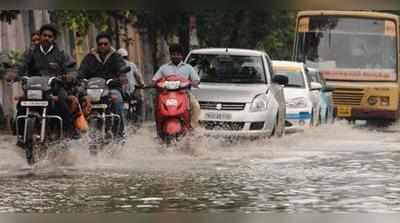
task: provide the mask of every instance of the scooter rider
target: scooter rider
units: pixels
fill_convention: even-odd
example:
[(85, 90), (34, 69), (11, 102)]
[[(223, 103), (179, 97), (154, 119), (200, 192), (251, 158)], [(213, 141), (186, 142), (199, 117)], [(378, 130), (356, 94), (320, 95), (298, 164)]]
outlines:
[[(24, 55), (22, 63), (18, 68), (17, 76), (14, 74), (5, 78), (10, 81), (18, 79), (23, 76), (47, 76), (51, 77), (55, 75), (65, 75), (62, 79), (67, 82), (74, 79), (74, 75), (70, 73), (66, 68), (68, 64), (73, 64), (73, 60), (63, 51), (56, 46), (55, 39), (57, 38), (58, 32), (54, 26), (50, 24), (46, 24), (41, 27), (39, 31), (40, 39), (40, 43), (31, 47)], [(69, 99), (67, 91), (60, 85), (53, 89), (54, 98), (55, 103), (50, 112), (61, 116), (63, 120), (65, 133), (69, 133), (73, 136), (76, 136), (76, 132), (73, 126), (73, 115), (69, 108)], [(17, 115), (21, 115), (25, 113), (25, 109), (20, 104), (20, 99), (17, 105)], [(19, 124), (22, 130), (23, 121), (22, 120)]]
[[(178, 44), (172, 44), (169, 49), (170, 54), (171, 62), (168, 63), (161, 66), (152, 79), (154, 86), (158, 80), (165, 77), (172, 75), (177, 75), (185, 78), (191, 81), (193, 87), (197, 87), (200, 83), (200, 79), (197, 73), (191, 65), (183, 62), (183, 58), (184, 52), (182, 46)], [(199, 124), (200, 106), (198, 100), (189, 92), (190, 107), (191, 115), (191, 124), (192, 128), (196, 128)]]
[[(97, 47), (91, 50), (91, 52), (85, 56), (81, 63), (78, 73), (78, 79), (87, 79), (95, 77), (100, 77), (106, 79), (120, 79), (120, 72), (121, 68), (126, 66), (123, 59), (116, 51), (112, 46), (112, 38), (109, 34), (105, 33), (99, 33), (96, 38)], [(124, 129), (125, 123), (123, 113), (123, 99), (121, 93), (121, 89), (116, 88), (110, 90), (111, 97), (113, 98), (112, 103), (111, 111), (116, 114), (120, 116), (122, 122), (118, 131), (118, 136), (124, 137)]]

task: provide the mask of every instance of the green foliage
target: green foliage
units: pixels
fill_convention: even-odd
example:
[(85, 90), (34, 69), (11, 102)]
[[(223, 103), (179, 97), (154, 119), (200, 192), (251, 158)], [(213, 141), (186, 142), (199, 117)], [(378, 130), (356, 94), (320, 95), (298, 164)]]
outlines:
[(223, 47), (244, 48), (265, 50), (272, 58), (289, 59), (293, 40), (293, 31), (295, 23), (295, 13), (290, 12), (278, 11), (274, 12), (270, 11), (208, 11), (196, 14), (198, 25), (198, 31), (201, 47)]
[(115, 28), (110, 21), (110, 18), (121, 21), (127, 22), (148, 33), (150, 39), (156, 46), (156, 39), (162, 37), (167, 40), (174, 35), (179, 36), (182, 44), (188, 48), (188, 25), (190, 15), (195, 15), (197, 18), (197, 32), (201, 47), (227, 47), (244, 48), (265, 50), (272, 58), (283, 59), (290, 59), (292, 46), (293, 42), (295, 21), (295, 12), (277, 11), (249, 11), (245, 10), (239, 11), (202, 11), (191, 14), (187, 12), (165, 11), (110, 10), (106, 11), (90, 10), (57, 10), (51, 12), (52, 19), (62, 26), (66, 26), (72, 30), (74, 30), (83, 35), (87, 33), (90, 24), (94, 24), (101, 31), (115, 32)]
[(132, 11), (131, 13), (136, 16), (136, 22), (134, 25), (137, 27), (147, 29), (147, 31), (160, 33), (162, 35), (168, 36), (174, 34), (178, 34), (183, 29), (187, 29), (188, 21), (188, 14), (183, 12), (167, 11), (163, 12), (153, 11)]
[(264, 37), (261, 41), (259, 41), (256, 48), (261, 49), (267, 52), (273, 59), (290, 60), (292, 55), (292, 51), (294, 40), (295, 21), (296, 15), (295, 13), (280, 12), (272, 16), (272, 20), (270, 29), (273, 30), (269, 34)]
[(59, 25), (68, 27), (69, 29), (77, 31), (81, 35), (85, 35), (87, 32), (90, 25), (94, 24), (99, 31), (104, 32), (112, 32), (113, 28), (110, 24), (110, 18), (119, 19), (128, 19), (130, 16), (130, 10), (109, 10), (105, 11), (95, 10), (56, 10), (51, 12), (52, 20), (59, 24)]
[(16, 19), (17, 15), (19, 14), (19, 10), (0, 10), (0, 21), (4, 21), (10, 23), (11, 23), (12, 20)]
[(6, 70), (12, 68), (16, 68), (22, 61), (22, 54), (17, 51), (2, 51), (4, 52), (0, 52), (0, 75), (1, 77), (5, 74)]

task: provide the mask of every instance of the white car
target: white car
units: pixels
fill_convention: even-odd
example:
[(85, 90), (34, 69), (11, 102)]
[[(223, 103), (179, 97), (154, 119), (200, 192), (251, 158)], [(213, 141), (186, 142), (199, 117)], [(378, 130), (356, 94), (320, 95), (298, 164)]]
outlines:
[(307, 69), (303, 63), (287, 61), (273, 61), (273, 67), (275, 74), (288, 76), (288, 83), (285, 87), (284, 91), (286, 103), (286, 125), (287, 129), (310, 127), (319, 124), (320, 114), (320, 90), (322, 87), (320, 83), (312, 82), (310, 77), (307, 73)]
[(199, 49), (191, 51), (185, 61), (193, 66), (200, 76), (201, 83), (198, 89), (194, 88), (192, 90), (193, 94), (199, 101), (201, 109), (200, 121), (201, 125), (205, 128), (208, 135), (219, 136), (269, 137), (270, 135), (282, 136), (285, 130), (285, 99), (283, 93), (283, 85), (287, 83), (287, 76), (273, 76), (271, 61), (265, 52), (257, 51), (253, 50), (217, 48), (218, 49)]

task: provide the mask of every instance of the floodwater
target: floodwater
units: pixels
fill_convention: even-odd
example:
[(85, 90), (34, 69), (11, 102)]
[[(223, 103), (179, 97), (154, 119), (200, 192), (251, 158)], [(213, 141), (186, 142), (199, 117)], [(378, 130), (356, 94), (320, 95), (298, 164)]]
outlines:
[(164, 148), (157, 143), (151, 128), (145, 128), (129, 137), (127, 144), (122, 148), (115, 146), (94, 157), (87, 152), (87, 139), (69, 143), (69, 151), (55, 156), (51, 154), (60, 152), (58, 147), (53, 148), (48, 158), (30, 168), (26, 163), (22, 151), (16, 147), (12, 136), (2, 136), (0, 148), (0, 212), (15, 213), (58, 213), (151, 212), (281, 212), (285, 213), (322, 212), (338, 213), (349, 212), (400, 212), (400, 123), (384, 129), (371, 128), (362, 124), (352, 126), (342, 122), (336, 124), (310, 129), (278, 139), (269, 139), (253, 141), (242, 141), (230, 143), (204, 137), (196, 137), (178, 148)]

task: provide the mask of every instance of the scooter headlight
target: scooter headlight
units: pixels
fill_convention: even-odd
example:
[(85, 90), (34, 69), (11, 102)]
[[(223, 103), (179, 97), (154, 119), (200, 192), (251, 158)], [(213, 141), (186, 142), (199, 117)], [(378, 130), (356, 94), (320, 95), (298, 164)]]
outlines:
[(87, 93), (89, 97), (90, 96), (94, 102), (96, 102), (100, 101), (103, 91), (103, 89), (87, 89)]
[(164, 88), (171, 90), (175, 90), (179, 88), (180, 86), (180, 81), (166, 81), (164, 84)]

